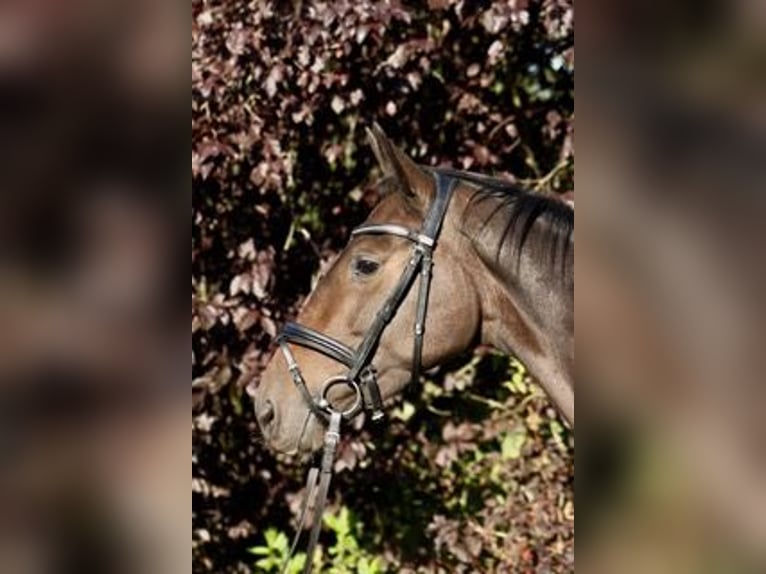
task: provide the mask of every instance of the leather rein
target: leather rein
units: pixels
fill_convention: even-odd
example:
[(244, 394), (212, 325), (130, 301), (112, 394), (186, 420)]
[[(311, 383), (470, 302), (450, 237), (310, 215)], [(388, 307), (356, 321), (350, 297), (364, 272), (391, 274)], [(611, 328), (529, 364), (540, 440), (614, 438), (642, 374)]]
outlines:
[[(458, 180), (454, 173), (431, 170), (435, 181), (435, 195), (419, 232), (397, 224), (364, 224), (352, 230), (352, 237), (363, 235), (392, 235), (409, 240), (412, 244), (411, 256), (399, 280), (385, 301), (359, 345), (354, 349), (328, 335), (298, 323), (286, 323), (277, 339), (288, 366), (291, 377), (313, 415), (327, 424), (320, 467), (310, 470), (295, 539), (282, 570), (284, 572), (296, 549), (305, 521), (310, 500), (315, 497), (312, 526), (303, 573), (308, 574), (312, 571), (313, 557), (321, 528), (321, 520), (328, 493), (336, 451), (343, 422), (353, 419), (365, 410), (375, 422), (384, 418), (383, 402), (376, 371), (372, 363), (376, 349), (385, 330), (414, 284), (416, 277), (420, 275), (414, 330), (414, 342), (411, 381), (417, 382), (421, 371), (423, 341), (430, 286), (432, 277), (433, 253), (453, 192)], [(324, 382), (319, 393), (312, 395), (290, 348), (290, 344), (301, 346), (322, 354), (346, 366), (347, 373), (329, 378)], [(354, 403), (345, 410), (337, 410), (328, 399), (329, 390), (337, 386), (345, 386), (353, 393)]]

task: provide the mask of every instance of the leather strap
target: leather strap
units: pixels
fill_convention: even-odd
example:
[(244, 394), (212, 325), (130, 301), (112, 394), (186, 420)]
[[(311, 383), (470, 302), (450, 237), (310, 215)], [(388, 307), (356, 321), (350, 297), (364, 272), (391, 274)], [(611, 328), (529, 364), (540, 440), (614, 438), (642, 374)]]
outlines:
[[(312, 467), (308, 475), (306, 491), (302, 502), (298, 527), (288, 555), (280, 570), (282, 574), (286, 572), (290, 561), (295, 554), (309, 510), (310, 508), (313, 516), (309, 541), (306, 552), (306, 560), (303, 570), (303, 574), (310, 574), (313, 568), (313, 559), (322, 525), (322, 519), (327, 500), (337, 446), (339, 442), (342, 417), (340, 411), (333, 411), (330, 416), (328, 429), (325, 434), (322, 458), (320, 467)], [(316, 492), (316, 498), (312, 500)]]
[(325, 419), (325, 414), (319, 406), (318, 401), (312, 396), (302, 375), (299, 367), (286, 341), (282, 339), (280, 346), (287, 363), (289, 372), (294, 384), (298, 389), (312, 413), (321, 419)]
[(277, 340), (279, 342), (290, 342), (317, 351), (338, 361), (349, 367), (353, 367), (355, 351), (343, 343), (331, 337), (304, 325), (288, 322), (284, 326)]
[[(280, 569), (280, 574), (285, 574), (289, 565), (290, 560), (294, 557), (308, 514), (309, 507), (313, 505), (314, 494), (316, 490), (319, 471), (318, 467), (312, 467), (308, 474), (305, 492), (301, 505), (301, 509), (299, 515), (298, 525), (289, 553), (285, 559)], [(307, 561), (314, 557), (307, 555)]]

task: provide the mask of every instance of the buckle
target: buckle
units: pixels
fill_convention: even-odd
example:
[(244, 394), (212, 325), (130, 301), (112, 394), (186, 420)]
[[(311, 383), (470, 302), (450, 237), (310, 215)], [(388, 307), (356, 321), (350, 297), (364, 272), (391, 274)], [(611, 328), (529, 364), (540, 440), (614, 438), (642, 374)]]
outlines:
[(373, 366), (369, 366), (360, 374), (360, 385), (365, 400), (365, 404), (370, 412), (370, 417), (373, 422), (378, 422), (384, 419), (385, 413), (379, 387), (377, 381), (377, 374)]

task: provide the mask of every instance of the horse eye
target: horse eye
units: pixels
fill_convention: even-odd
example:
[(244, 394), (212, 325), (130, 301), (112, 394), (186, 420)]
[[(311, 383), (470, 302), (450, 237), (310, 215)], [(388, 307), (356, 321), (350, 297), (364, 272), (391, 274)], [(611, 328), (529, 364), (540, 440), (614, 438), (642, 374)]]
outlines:
[(355, 274), (364, 275), (368, 276), (373, 274), (380, 268), (380, 263), (376, 261), (369, 259), (363, 258), (359, 258), (354, 261), (353, 266), (353, 270)]

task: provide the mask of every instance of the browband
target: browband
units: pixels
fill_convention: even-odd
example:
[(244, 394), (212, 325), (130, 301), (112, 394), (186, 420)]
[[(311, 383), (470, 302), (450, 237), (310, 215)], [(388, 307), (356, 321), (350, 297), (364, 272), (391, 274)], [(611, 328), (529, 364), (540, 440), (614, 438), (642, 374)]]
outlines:
[(405, 238), (415, 243), (424, 245), (428, 247), (434, 247), (435, 241), (433, 238), (400, 225), (394, 224), (363, 224), (354, 229), (351, 233), (352, 237), (363, 234), (387, 234)]

